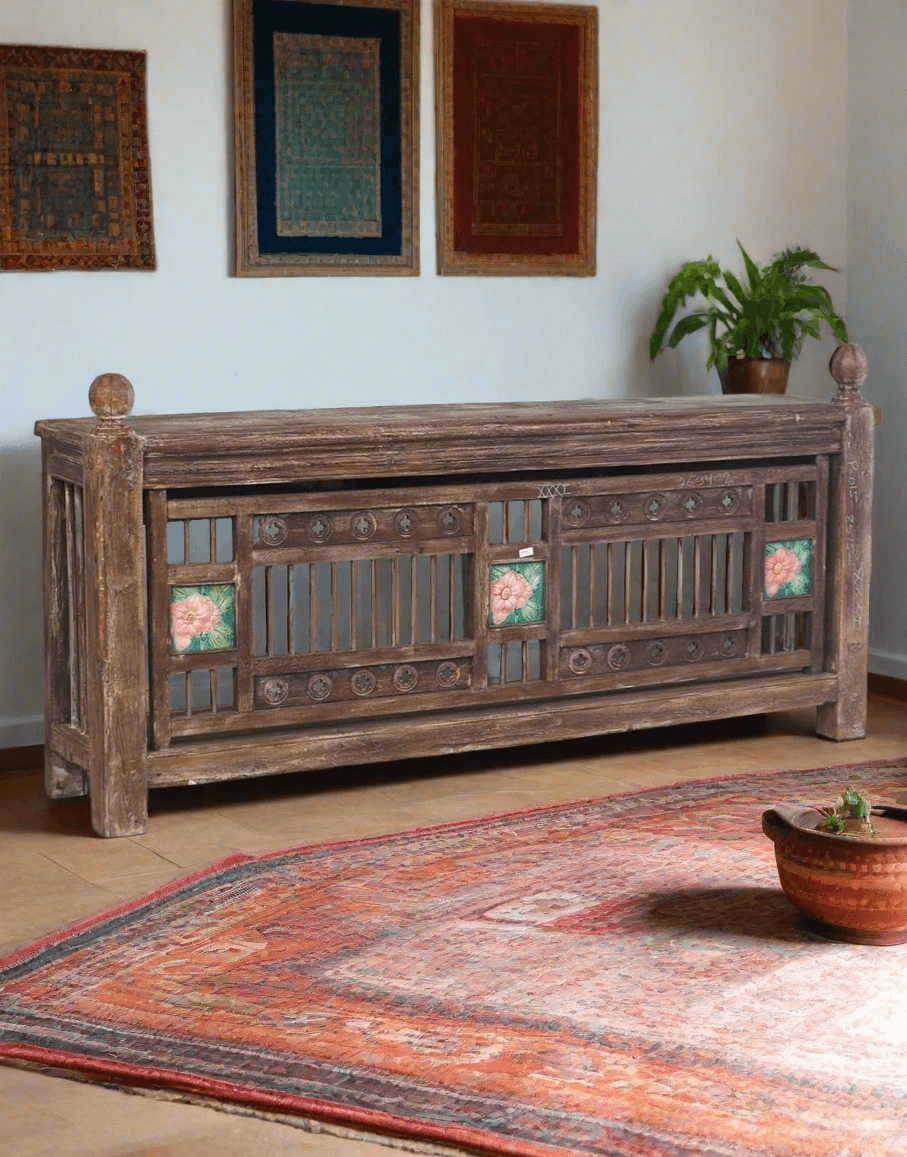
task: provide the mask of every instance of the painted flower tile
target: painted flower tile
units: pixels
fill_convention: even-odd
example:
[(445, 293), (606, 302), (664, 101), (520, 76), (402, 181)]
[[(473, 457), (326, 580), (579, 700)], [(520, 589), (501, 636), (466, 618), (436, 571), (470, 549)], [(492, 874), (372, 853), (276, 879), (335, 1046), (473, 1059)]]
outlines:
[(490, 625), (497, 627), (539, 622), (545, 618), (545, 571), (543, 562), (495, 564), (490, 569)]
[(767, 599), (799, 597), (810, 594), (812, 590), (812, 558), (814, 543), (812, 538), (765, 543), (765, 556), (764, 594)]
[(171, 643), (173, 651), (178, 653), (212, 651), (230, 649), (236, 646), (235, 611), (235, 593), (233, 584), (206, 584), (204, 585), (171, 587)]

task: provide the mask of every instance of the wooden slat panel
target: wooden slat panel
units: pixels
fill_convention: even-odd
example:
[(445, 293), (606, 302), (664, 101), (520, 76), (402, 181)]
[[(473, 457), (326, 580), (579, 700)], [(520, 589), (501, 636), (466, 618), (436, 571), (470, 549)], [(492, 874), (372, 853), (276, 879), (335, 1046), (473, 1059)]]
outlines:
[(350, 601), (350, 647), (353, 652), (358, 649), (359, 628), (359, 586), (360, 582), (359, 571), (360, 564), (357, 559), (350, 562), (351, 572)]
[(487, 655), (489, 626), (488, 620), (490, 571), (489, 544), (488, 545), (490, 514), (488, 503), (484, 502), (476, 504), (474, 515), (475, 541), (473, 562), (467, 594), (467, 634), (474, 640), (475, 648), (473, 667), (473, 688), (480, 689), (486, 687), (488, 682), (488, 659)]
[(246, 515), (237, 515), (234, 521), (235, 608), (237, 640), (236, 673), (234, 679), (234, 698), (239, 711), (251, 710), (253, 690), (252, 679), (252, 658), (254, 611), (252, 558), (252, 529), (251, 518)]
[(542, 678), (550, 684), (559, 682), (559, 645), (561, 617), (561, 604), (562, 508), (563, 500), (559, 495), (546, 500), (543, 508), (542, 535), (549, 545), (549, 557), (545, 568), (547, 638), (543, 645)]
[(433, 553), (429, 557), (429, 605), (430, 643), (438, 642), (438, 604), (439, 600), (438, 579), (438, 555)]
[(76, 567), (73, 519), (72, 484), (63, 483), (63, 523), (65, 546), (65, 566), (67, 626), (66, 637), (68, 641), (68, 651), (66, 661), (69, 683), (69, 694), (70, 716), (68, 721), (77, 728), (84, 728), (84, 713), (85, 705), (79, 699), (79, 637), (76, 626)]
[[(744, 598), (754, 617), (750, 632), (748, 650), (753, 657), (761, 652), (764, 576), (764, 550), (766, 529), (764, 523), (758, 522), (749, 535), (748, 547), (744, 556)], [(756, 509), (765, 509), (765, 488), (757, 485), (754, 489), (754, 505)]]
[[(169, 673), (171, 669), (170, 601), (168, 567), (159, 563), (147, 567), (147, 592), (149, 620), (149, 645), (150, 657), (149, 686), (152, 746), (157, 749), (164, 749), (170, 744), (170, 704)], [(165, 491), (148, 491), (145, 496), (148, 551), (151, 560), (166, 560), (167, 514), (167, 495)]]
[(296, 605), (295, 568), (294, 564), (289, 564), (286, 569), (287, 633), (286, 644), (287, 654), (295, 654), (296, 624)]
[(267, 565), (264, 569), (265, 583), (265, 614), (266, 632), (265, 641), (266, 653), (271, 656), (274, 652), (274, 626), (273, 603), (273, 567)]
[(590, 549), (589, 607), (588, 610), (588, 626), (591, 627), (595, 626), (598, 597), (598, 544), (591, 544)]
[(42, 447), (43, 470), (42, 483), (42, 548), (44, 583), (44, 712), (45, 726), (44, 779), (46, 794), (55, 799), (87, 794), (87, 781), (83, 771), (72, 766), (73, 752), (58, 736), (58, 730), (65, 735), (80, 735), (83, 745), (78, 762), (82, 768), (87, 767), (87, 742), (84, 736), (67, 725), (71, 714), (69, 676), (69, 618), (66, 605), (64, 507), (64, 483), (50, 473), (50, 457), (46, 442)]
[(680, 619), (684, 618), (685, 606), (685, 581), (684, 568), (685, 564), (684, 555), (684, 538), (680, 536), (676, 538), (677, 546), (676, 598), (676, 611), (675, 618)]
[(815, 515), (816, 535), (814, 549), (814, 562), (812, 570), (813, 588), (813, 609), (809, 644), (813, 653), (812, 668), (815, 672), (825, 668), (825, 638), (824, 634), (825, 618), (826, 564), (828, 545), (827, 529), (829, 505), (828, 483), (829, 479), (829, 462), (827, 456), (821, 456), (817, 462), (817, 478), (815, 488)]
[(84, 540), (84, 509), (83, 490), (81, 486), (73, 485), (73, 523), (75, 554), (75, 612), (74, 617), (78, 678), (77, 682), (80, 713), (84, 722), (86, 712), (87, 698), (87, 667), (88, 659), (87, 636), (87, 625), (85, 609), (86, 587)]

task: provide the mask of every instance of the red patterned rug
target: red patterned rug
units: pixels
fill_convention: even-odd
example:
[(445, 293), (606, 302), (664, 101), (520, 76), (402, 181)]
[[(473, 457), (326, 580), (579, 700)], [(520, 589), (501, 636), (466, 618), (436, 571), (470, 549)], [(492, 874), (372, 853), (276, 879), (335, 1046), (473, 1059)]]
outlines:
[(255, 856), (240, 855), (0, 960), (0, 1055), (102, 1080), (204, 1096), (237, 1106), (523, 1157), (903, 1157), (907, 1150), (907, 946), (876, 948), (824, 942), (805, 933), (778, 887), (771, 844), (760, 834), (760, 812), (775, 801), (827, 799), (848, 778), (881, 802), (905, 797), (907, 772), (903, 766), (785, 773), (705, 781), (372, 839)]

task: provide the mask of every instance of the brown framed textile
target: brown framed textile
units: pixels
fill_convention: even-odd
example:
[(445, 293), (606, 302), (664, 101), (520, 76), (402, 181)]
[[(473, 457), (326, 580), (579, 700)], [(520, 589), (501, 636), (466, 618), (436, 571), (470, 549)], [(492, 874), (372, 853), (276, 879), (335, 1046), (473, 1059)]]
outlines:
[(413, 275), (419, 272), (418, 227), (418, 142), (419, 10), (417, 0), (234, 0), (235, 161), (236, 171), (236, 275), (241, 276), (330, 275)]
[(145, 94), (145, 53), (138, 52), (0, 44), (0, 270), (154, 270), (155, 260)]
[(597, 143), (597, 9), (585, 6), (486, 2), (482, 0), (440, 0), (437, 12), (438, 203), (439, 207), (438, 262), (440, 274), (493, 275), (594, 275)]

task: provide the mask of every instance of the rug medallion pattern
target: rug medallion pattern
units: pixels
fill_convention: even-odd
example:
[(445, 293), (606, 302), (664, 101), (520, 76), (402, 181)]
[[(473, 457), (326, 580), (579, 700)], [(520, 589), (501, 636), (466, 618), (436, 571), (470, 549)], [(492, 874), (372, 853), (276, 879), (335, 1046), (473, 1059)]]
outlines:
[(525, 1157), (573, 1154), (630, 1157), (903, 1157), (907, 1147), (907, 1015), (902, 995), (907, 947), (873, 948), (825, 942), (804, 932), (778, 886), (772, 846), (760, 833), (759, 814), (771, 802), (830, 800), (845, 776), (880, 802), (904, 800), (905, 768), (868, 768), (859, 772), (794, 772), (688, 784), (368, 840), (255, 856), (240, 855), (0, 961), (0, 1055), (272, 1109)]

